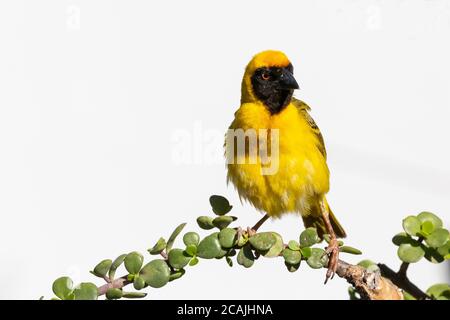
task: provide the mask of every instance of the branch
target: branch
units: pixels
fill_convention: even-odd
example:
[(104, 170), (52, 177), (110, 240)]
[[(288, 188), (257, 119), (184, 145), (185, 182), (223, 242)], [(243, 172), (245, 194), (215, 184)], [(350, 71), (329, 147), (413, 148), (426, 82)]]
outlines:
[[(388, 279), (382, 277), (379, 270), (375, 271), (369, 271), (364, 267), (357, 265), (353, 265), (341, 260), (338, 260), (336, 274), (340, 277), (346, 279), (355, 289), (362, 299), (369, 300), (403, 300), (403, 295), (400, 289)], [(115, 288), (120, 289), (131, 283), (127, 275), (126, 275), (112, 281), (105, 277), (106, 284), (98, 288), (98, 296), (105, 295), (108, 289)], [(406, 275), (406, 271), (409, 265), (403, 265), (398, 273)], [(238, 227), (238, 238), (242, 237), (244, 234), (241, 227)], [(164, 260), (168, 261), (168, 256), (163, 250), (160, 253)], [(284, 243), (282, 247), (287, 249), (288, 245)], [(259, 256), (259, 252), (255, 250), (256, 256)], [(284, 255), (280, 252), (278, 256), (282, 256)], [(237, 244), (235, 249), (239, 249)]]
[[(319, 238), (316, 228), (310, 227), (300, 232), (299, 241), (291, 240), (286, 244), (277, 232), (256, 232), (261, 223), (267, 220), (267, 215), (257, 223), (253, 229), (247, 228), (246, 232), (240, 227), (233, 228), (228, 226), (238, 218), (226, 215), (232, 208), (227, 199), (214, 194), (209, 200), (216, 217), (203, 216), (197, 217), (197, 223), (200, 228), (206, 230), (217, 228), (221, 232), (214, 232), (201, 239), (198, 233), (191, 231), (183, 235), (184, 248), (172, 248), (175, 240), (187, 223), (180, 224), (172, 233), (167, 242), (162, 236), (148, 252), (152, 255), (161, 255), (163, 259), (154, 259), (143, 266), (144, 258), (138, 251), (119, 255), (115, 260), (105, 259), (98, 263), (91, 273), (107, 282), (99, 287), (90, 282), (82, 283), (74, 289), (71, 278), (64, 276), (54, 280), (52, 287), (57, 299), (65, 300), (74, 299), (95, 299), (99, 296), (106, 295), (107, 299), (134, 298), (143, 298), (147, 294), (138, 292), (123, 292), (122, 288), (132, 283), (136, 291), (148, 287), (159, 288), (174, 280), (181, 278), (185, 273), (185, 267), (197, 265), (199, 258), (208, 259), (225, 259), (229, 266), (233, 266), (233, 257), (237, 255), (236, 263), (249, 269), (260, 256), (269, 258), (282, 257), (289, 272), (294, 272), (299, 269), (301, 261), (305, 261), (313, 269), (327, 268), (330, 262), (326, 250), (314, 246), (324, 240), (330, 244), (330, 237)], [(432, 299), (408, 279), (407, 274), (409, 263), (403, 263), (397, 273), (384, 264), (378, 264), (378, 268), (372, 268), (375, 264), (369, 260), (361, 261), (360, 265), (353, 265), (338, 259), (336, 274), (351, 284), (354, 289), (350, 294), (358, 293), (361, 299), (374, 300), (404, 300), (404, 293), (417, 299)], [(416, 217), (410, 216), (403, 220), (404, 230), (410, 235), (412, 227), (428, 230), (435, 225), (442, 225), (441, 219), (430, 212), (422, 212)], [(411, 252), (409, 247), (411, 240), (420, 244), (424, 239), (422, 235), (416, 240), (403, 233), (394, 236), (393, 243), (405, 249), (397, 254), (404, 262)], [(420, 248), (436, 250), (437, 246), (448, 241), (448, 231), (442, 228), (438, 228), (430, 235), (436, 246)], [(448, 289), (442, 289), (442, 283), (429, 288), (434, 288), (433, 298), (447, 298)], [(360, 250), (345, 245), (340, 240), (339, 251), (354, 254), (361, 254)], [(128, 274), (114, 280), (115, 272), (123, 263)], [(439, 251), (441, 261), (447, 257)], [(420, 218), (425, 221), (421, 225)]]
[(371, 272), (361, 266), (356, 265), (352, 265), (339, 259), (336, 274), (340, 277), (346, 279), (355, 289), (360, 295), (362, 299), (369, 300), (403, 300), (403, 295), (400, 289), (388, 279), (381, 276), (380, 272)]
[[(369, 272), (363, 267), (356, 265), (352, 265), (339, 259), (336, 274), (340, 277), (345, 279), (353, 286), (363, 299), (372, 300), (402, 300), (403, 296), (400, 290), (389, 280), (383, 277), (377, 272)], [(100, 296), (105, 294), (108, 289), (113, 288), (117, 288), (119, 289), (124, 287), (131, 283), (127, 278), (127, 276), (123, 276), (98, 288), (98, 295)]]
[(379, 263), (378, 265), (383, 276), (389, 279), (396, 285), (402, 289), (410, 294), (417, 299), (421, 300), (426, 299), (431, 299), (428, 295), (411, 282), (406, 275), (407, 264), (403, 263), (398, 272), (391, 270), (387, 265)]

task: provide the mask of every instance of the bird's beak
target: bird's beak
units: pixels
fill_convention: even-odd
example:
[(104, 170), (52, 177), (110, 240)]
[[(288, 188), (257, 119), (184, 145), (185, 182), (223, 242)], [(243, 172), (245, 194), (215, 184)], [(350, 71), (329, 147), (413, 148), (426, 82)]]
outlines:
[(293, 75), (289, 70), (285, 69), (283, 69), (280, 79), (280, 83), (281, 89), (299, 89), (299, 86), (296, 80)]

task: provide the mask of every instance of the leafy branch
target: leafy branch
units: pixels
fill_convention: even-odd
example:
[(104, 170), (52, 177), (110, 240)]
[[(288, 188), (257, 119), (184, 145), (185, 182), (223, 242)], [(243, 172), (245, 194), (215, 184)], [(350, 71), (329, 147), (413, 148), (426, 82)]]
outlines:
[[(184, 244), (184, 248), (174, 248), (175, 241), (185, 228), (186, 223), (179, 225), (167, 240), (161, 237), (152, 248), (148, 249), (149, 255), (160, 256), (144, 265), (144, 256), (136, 251), (118, 256), (115, 260), (105, 259), (95, 266), (91, 273), (104, 280), (105, 284), (98, 287), (94, 284), (89, 282), (82, 283), (75, 287), (70, 277), (60, 277), (53, 282), (53, 290), (57, 300), (87, 299), (92, 300), (104, 295), (110, 300), (124, 298), (143, 298), (147, 294), (139, 291), (148, 287), (159, 288), (184, 276), (188, 266), (192, 267), (199, 263), (200, 259), (224, 259), (231, 268), (235, 262), (246, 268), (251, 268), (260, 257), (271, 258), (282, 257), (288, 272), (297, 272), (303, 260), (310, 268), (319, 269), (328, 267), (328, 257), (324, 249), (318, 246), (322, 241), (314, 228), (308, 228), (302, 231), (298, 239), (284, 242), (281, 235), (275, 232), (251, 232), (240, 227), (230, 227), (238, 218), (228, 215), (232, 208), (226, 198), (215, 195), (210, 197), (210, 203), (216, 216), (202, 216), (197, 219), (198, 226), (205, 230), (215, 230), (201, 240), (198, 233), (191, 231), (184, 234), (182, 238)], [(426, 294), (409, 281), (406, 274), (409, 264), (419, 261), (424, 256), (429, 260), (436, 263), (449, 259), (450, 242), (448, 230), (443, 229), (441, 220), (433, 214), (427, 212), (408, 217), (402, 222), (405, 232), (394, 237), (393, 242), (399, 246), (398, 254), (403, 263), (398, 273), (383, 265), (377, 265), (369, 260), (364, 260), (355, 266), (339, 259), (336, 275), (345, 279), (353, 286), (349, 291), (351, 299), (403, 299), (403, 292), (406, 298), (425, 299), (450, 299), (450, 286), (446, 284), (438, 284), (431, 287)], [(339, 240), (340, 253), (361, 254), (358, 249), (346, 245)], [(128, 273), (118, 278), (115, 277), (117, 270), (123, 265)], [(136, 291), (123, 290), (131, 284)], [(330, 242), (329, 236), (325, 235), (323, 240)]]
[(440, 263), (446, 260), (450, 259), (450, 248), (449, 231), (443, 227), (443, 223), (441, 219), (434, 214), (429, 212), (422, 212), (416, 216), (411, 215), (405, 218), (402, 223), (404, 231), (394, 236), (392, 242), (398, 246), (397, 254), (402, 262), (398, 272), (395, 272), (387, 266), (383, 264), (379, 264), (380, 270), (383, 275), (393, 280), (394, 283), (405, 291), (405, 297), (408, 299), (450, 299), (450, 288), (448, 284), (438, 284), (431, 286), (425, 293), (409, 280), (407, 273), (409, 267), (411, 263), (416, 263), (423, 258), (433, 263)]

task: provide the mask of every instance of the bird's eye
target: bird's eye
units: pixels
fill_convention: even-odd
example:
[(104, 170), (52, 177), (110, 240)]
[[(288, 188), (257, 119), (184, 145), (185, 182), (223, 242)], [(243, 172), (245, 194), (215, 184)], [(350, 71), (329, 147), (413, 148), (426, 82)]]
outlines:
[(264, 80), (269, 80), (270, 76), (271, 75), (267, 72), (263, 72), (261, 75), (261, 78)]

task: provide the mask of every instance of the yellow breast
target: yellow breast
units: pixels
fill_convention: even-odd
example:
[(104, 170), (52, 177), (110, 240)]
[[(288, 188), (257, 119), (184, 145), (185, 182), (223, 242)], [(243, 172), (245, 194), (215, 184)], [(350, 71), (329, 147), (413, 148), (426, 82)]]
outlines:
[[(318, 142), (307, 121), (293, 104), (289, 104), (284, 110), (277, 114), (273, 115), (260, 103), (245, 103), (238, 109), (227, 136), (241, 128), (244, 132), (255, 131), (257, 142), (256, 146), (248, 143), (244, 154), (239, 155), (236, 151), (236, 144), (230, 149), (230, 141), (227, 137), (226, 150), (228, 157), (228, 180), (234, 184), (240, 196), (249, 201), (258, 209), (276, 217), (288, 212), (299, 212), (304, 216), (308, 215), (312, 202), (316, 201), (318, 196), (327, 192), (329, 188), (329, 173), (325, 158), (317, 147)], [(261, 157), (268, 147), (268, 158)], [(256, 161), (252, 161), (251, 157), (256, 154)], [(279, 144), (275, 144), (277, 133)]]

